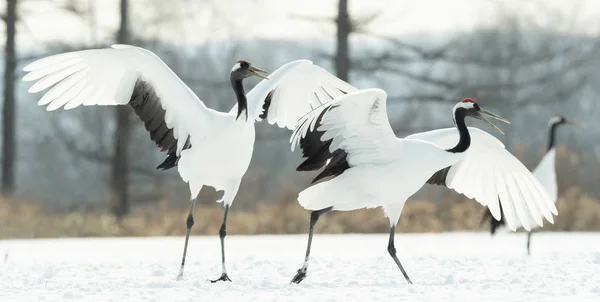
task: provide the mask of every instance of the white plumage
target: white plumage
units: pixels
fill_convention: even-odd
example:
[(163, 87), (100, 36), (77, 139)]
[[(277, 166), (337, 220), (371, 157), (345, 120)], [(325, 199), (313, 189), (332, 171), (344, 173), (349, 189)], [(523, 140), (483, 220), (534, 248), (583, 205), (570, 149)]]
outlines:
[[(451, 167), (445, 180), (447, 187), (477, 201), (488, 208), (495, 217), (499, 218), (504, 215), (508, 225), (514, 232), (520, 224), (529, 229), (536, 225), (543, 225), (542, 217), (553, 223), (552, 214), (557, 214), (556, 208), (544, 188), (521, 162), (505, 149), (504, 145), (494, 137), (486, 132), (474, 127), (468, 127), (472, 140), (470, 148), (464, 152), (464, 157)], [(409, 135), (405, 139), (425, 140), (433, 143), (443, 149), (449, 149), (458, 141), (459, 135), (456, 128), (447, 128)], [(500, 210), (500, 204), (504, 210), (502, 214)]]
[[(154, 141), (176, 159), (170, 166), (177, 166), (182, 179), (189, 184), (192, 201), (190, 216), (197, 196), (203, 186), (211, 186), (218, 190), (225, 190), (221, 200), (226, 208), (226, 213), (238, 190), (240, 182), (250, 163), (255, 137), (254, 122), (262, 120), (261, 115), (271, 124), (293, 129), (298, 118), (321, 104), (315, 95), (326, 94), (335, 97), (356, 89), (307, 60), (293, 61), (279, 68), (244, 96), (241, 78), (253, 75), (263, 76), (256, 72), (264, 72), (243, 61), (237, 62), (231, 72), (232, 85), (239, 79), (234, 77), (238, 71), (242, 73), (237, 90), (238, 102), (229, 112), (219, 112), (209, 108), (188, 88), (168, 66), (153, 53), (142, 48), (125, 45), (115, 45), (111, 48), (76, 51), (43, 58), (26, 66), (24, 70), (29, 72), (22, 80), (35, 82), (28, 91), (34, 93), (54, 86), (37, 102), (49, 111), (61, 108), (70, 109), (83, 105), (125, 105), (136, 99), (136, 112), (145, 123)], [(238, 103), (247, 106), (246, 114), (238, 117)], [(191, 227), (188, 222), (188, 235)], [(223, 258), (223, 276), (225, 271)]]
[(391, 227), (389, 251), (410, 284), (409, 279), (396, 257), (393, 242), (393, 233), (406, 200), (426, 183), (445, 185), (488, 207), (496, 218), (501, 216), (498, 198), (506, 212), (505, 217), (511, 229), (515, 230), (519, 222), (527, 228), (531, 227), (530, 220), (542, 226), (542, 216), (552, 222), (552, 214), (557, 214), (556, 207), (537, 179), (528, 171), (524, 165), (505, 149), (503, 144), (488, 133), (472, 127), (467, 129), (463, 119), (469, 116), (482, 119), (489, 123), (481, 114), (503, 119), (482, 109), (469, 98), (456, 105), (453, 112), (457, 128), (443, 129), (414, 134), (402, 139), (395, 137), (388, 120), (386, 109), (386, 93), (380, 89), (364, 89), (341, 97), (321, 106), (300, 119), (290, 139), (293, 151), (295, 146), (300, 145), (307, 160), (302, 165), (317, 169), (325, 165), (324, 171), (315, 181), (327, 175), (334, 178), (316, 184), (302, 191), (298, 197), (300, 204), (307, 209), (312, 210), (308, 249), (304, 265), (292, 281), (298, 283), (305, 278), (313, 226), (319, 215), (331, 210), (352, 210), (361, 208), (382, 207), (389, 219)]
[[(550, 119), (548, 123), (549, 131), (549, 138), (548, 149), (532, 173), (542, 186), (549, 197), (549, 199), (554, 205), (557, 201), (558, 197), (558, 193), (555, 166), (556, 156), (555, 139), (557, 127), (566, 124), (579, 125), (568, 120), (561, 116), (555, 116)], [(507, 210), (502, 203), (502, 209), (505, 214), (504, 217), (499, 217), (488, 212), (485, 213), (484, 220), (489, 218), (491, 234), (495, 234), (499, 227), (503, 225), (511, 214), (510, 208)], [(529, 231), (527, 237), (527, 253), (530, 254), (531, 232), (539, 226), (530, 222), (530, 227), (528, 228), (519, 222), (516, 226), (518, 227), (522, 226)]]

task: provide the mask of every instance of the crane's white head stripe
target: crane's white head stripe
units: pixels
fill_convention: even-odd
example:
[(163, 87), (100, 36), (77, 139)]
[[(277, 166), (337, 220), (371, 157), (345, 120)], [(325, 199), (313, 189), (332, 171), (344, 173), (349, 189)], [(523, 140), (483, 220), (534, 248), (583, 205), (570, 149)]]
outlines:
[(549, 120), (548, 125), (549, 127), (553, 125), (561, 122), (564, 118), (561, 116), (555, 116), (553, 117)]
[(457, 111), (458, 108), (469, 109), (473, 109), (476, 103), (471, 99), (469, 98), (465, 98), (460, 102), (455, 105), (453, 109), (453, 120), (456, 124), (456, 119), (455, 115)]
[(238, 60), (236, 64), (233, 67), (231, 71), (233, 72), (233, 71), (244, 68), (248, 68), (250, 65), (250, 63), (248, 61), (244, 60)]
[(231, 71), (232, 72), (236, 70), (241, 69), (241, 65), (238, 61), (238, 63), (236, 63), (233, 67)]

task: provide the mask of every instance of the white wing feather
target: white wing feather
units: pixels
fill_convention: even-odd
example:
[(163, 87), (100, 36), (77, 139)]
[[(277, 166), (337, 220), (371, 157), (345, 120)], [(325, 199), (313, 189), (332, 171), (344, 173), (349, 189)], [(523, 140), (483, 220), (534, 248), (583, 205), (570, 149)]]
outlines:
[[(471, 135), (471, 145), (462, 160), (450, 168), (446, 177), (446, 186), (468, 197), (476, 200), (481, 204), (488, 207), (495, 218), (500, 219), (502, 215), (498, 201), (499, 199), (508, 225), (514, 232), (520, 223), (528, 231), (531, 227), (530, 223), (534, 222), (541, 226), (543, 225), (542, 216), (553, 224), (552, 214), (557, 215), (557, 209), (542, 185), (536, 178), (521, 162), (505, 149), (504, 145), (494, 137), (486, 132), (470, 126), (469, 131)], [(405, 139), (417, 139), (431, 142), (445, 149), (453, 148), (459, 138), (458, 131), (454, 128), (447, 128), (410, 135)]]
[[(274, 90), (268, 111), (267, 120), (269, 124), (276, 124), (283, 128), (294, 129), (299, 118), (312, 110), (333, 99), (357, 90), (356, 88), (336, 77), (308, 60), (297, 60), (286, 64), (271, 73), (268, 80), (263, 80), (252, 89), (247, 95), (249, 117), (260, 121), (259, 117), (263, 112), (263, 105), (268, 94)], [(235, 112), (237, 107), (233, 107)]]
[[(121, 105), (129, 102), (136, 81), (140, 79), (152, 85), (166, 112), (165, 119), (167, 126), (173, 130), (174, 138), (186, 137), (193, 131), (211, 131), (206, 129), (211, 119), (216, 118), (221, 114), (208, 108), (204, 104), (175, 74), (166, 64), (150, 51), (140, 48), (127, 45), (113, 45), (112, 48), (84, 50), (55, 55), (40, 59), (24, 67), (24, 70), (29, 72), (22, 80), (27, 81), (37, 81), (28, 90), (32, 93), (38, 92), (53, 86), (39, 101), (38, 105), (48, 105), (46, 109), (50, 111), (63, 107), (68, 110), (83, 105)], [(178, 142), (177, 155), (181, 152), (186, 140), (181, 138)]]
[(366, 89), (347, 94), (319, 107), (300, 119), (290, 141), (293, 151), (296, 145), (300, 144), (300, 139), (305, 137), (309, 131), (313, 131), (320, 120), (317, 130), (325, 132), (321, 138), (323, 142), (333, 138), (330, 148), (330, 153), (337, 149), (342, 149), (347, 152), (348, 156), (347, 160), (349, 165), (354, 166), (366, 163), (384, 163), (393, 160), (395, 152), (399, 146), (399, 141), (394, 134), (389, 123), (386, 110), (386, 104), (387, 94), (382, 89)]

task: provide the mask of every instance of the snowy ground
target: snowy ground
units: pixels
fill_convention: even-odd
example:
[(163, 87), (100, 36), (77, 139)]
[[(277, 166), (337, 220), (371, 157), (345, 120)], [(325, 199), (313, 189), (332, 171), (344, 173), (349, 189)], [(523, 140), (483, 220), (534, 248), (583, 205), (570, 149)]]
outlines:
[(288, 284), (302, 263), (306, 240), (305, 235), (283, 236), (227, 236), (228, 271), (233, 282), (212, 284), (206, 280), (218, 277), (220, 273), (218, 237), (191, 237), (188, 262), (184, 280), (175, 281), (184, 237), (156, 238), (62, 239), (52, 240), (14, 240), (0, 241), (0, 301), (93, 299), (104, 301), (146, 300), (155, 301), (355, 301), (501, 301), (600, 301), (600, 233), (535, 233), (532, 239), (532, 257), (525, 254), (525, 233), (501, 234), (493, 238), (483, 233), (449, 233), (445, 234), (397, 234), (396, 241), (399, 257), (414, 283), (408, 285), (386, 251), (387, 235), (328, 235), (316, 234), (307, 278), (300, 285)]

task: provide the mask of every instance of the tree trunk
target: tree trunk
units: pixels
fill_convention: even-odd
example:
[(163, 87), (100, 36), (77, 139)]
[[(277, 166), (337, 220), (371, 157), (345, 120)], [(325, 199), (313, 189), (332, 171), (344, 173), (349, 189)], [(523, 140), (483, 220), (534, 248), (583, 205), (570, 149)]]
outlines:
[(352, 29), (351, 21), (348, 12), (348, 0), (339, 0), (338, 11), (338, 16), (336, 20), (337, 28), (337, 48), (335, 58), (335, 66), (337, 77), (345, 81), (349, 81), (349, 71), (350, 67), (349, 48), (348, 39)]
[[(111, 198), (112, 210), (118, 221), (130, 212), (130, 198), (128, 193), (129, 179), (129, 143), (131, 131), (131, 126), (129, 117), (130, 113), (128, 106), (115, 106), (116, 126), (114, 138), (115, 139), (114, 146), (115, 147), (112, 165)], [(125, 44), (129, 43), (128, 12), (128, 0), (121, 0), (120, 13), (121, 18), (120, 27), (118, 32), (117, 43)]]
[(5, 71), (4, 76), (4, 95), (3, 118), (2, 166), (2, 194), (6, 196), (10, 196), (14, 193), (15, 185), (15, 177), (16, 145), (15, 120), (16, 110), (14, 95), (14, 87), (16, 63), (17, 63), (15, 45), (17, 0), (7, 0), (6, 19)]

